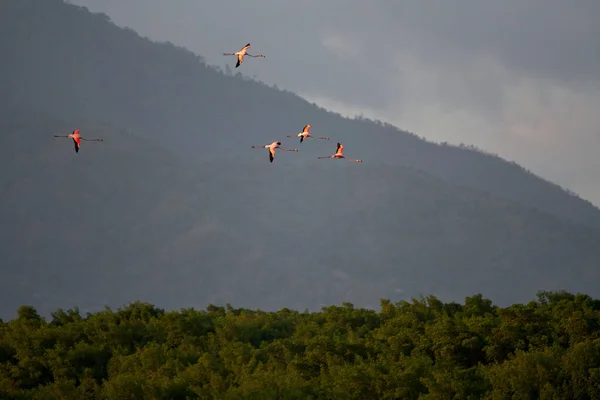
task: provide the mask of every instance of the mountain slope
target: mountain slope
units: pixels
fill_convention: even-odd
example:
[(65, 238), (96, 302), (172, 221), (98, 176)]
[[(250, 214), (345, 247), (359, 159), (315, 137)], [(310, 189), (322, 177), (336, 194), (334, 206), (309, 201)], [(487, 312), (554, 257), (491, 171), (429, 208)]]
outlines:
[(269, 143), (295, 131), (310, 122), (315, 133), (333, 137), (332, 143), (309, 144), (301, 146), (306, 155), (292, 160), (298, 167), (313, 164), (315, 156), (332, 153), (337, 139), (345, 143), (349, 155), (354, 154), (372, 164), (402, 165), (423, 170), (456, 184), (477, 189), (587, 225), (600, 227), (600, 211), (590, 203), (501, 159), (468, 149), (432, 144), (391, 126), (364, 120), (350, 120), (324, 110), (292, 94), (248, 79), (239, 74), (228, 76), (203, 63), (201, 58), (188, 51), (169, 44), (154, 43), (127, 29), (117, 28), (105, 15), (89, 13), (86, 9), (65, 3), (61, 0), (5, 0), (0, 5), (0, 51), (4, 56), (0, 68), (0, 106), (33, 108), (69, 119), (75, 116), (84, 120), (103, 121), (159, 143), (175, 153), (210, 161), (250, 160), (253, 156), (248, 150), (249, 145)]
[[(3, 307), (29, 302), (51, 305), (66, 301), (70, 304), (94, 305), (94, 294), (101, 293), (102, 299), (124, 301), (120, 294), (128, 291), (132, 277), (141, 272), (138, 261), (140, 255), (151, 250), (148, 246), (157, 241), (166, 240), (161, 223), (167, 213), (169, 218), (178, 217), (171, 207), (186, 200), (181, 194), (174, 200), (171, 194), (183, 177), (172, 157), (163, 151), (125, 133), (86, 124), (80, 125), (83, 137), (102, 136), (104, 143), (83, 142), (79, 154), (74, 153), (71, 139), (53, 138), (53, 134), (65, 134), (74, 129), (72, 125), (42, 114), (13, 112), (0, 114), (0, 153), (0, 182), (3, 189), (1, 220), (2, 276), (0, 290), (5, 297)], [(154, 166), (155, 160), (160, 160), (160, 165)]]
[[(381, 297), (396, 299), (434, 293), (443, 299), (457, 299), (483, 290), (500, 304), (529, 299), (539, 289), (597, 292), (600, 232), (469, 189), (455, 187), (431, 175), (408, 168), (323, 160), (301, 169), (293, 163), (302, 153), (278, 153), (274, 164), (268, 163), (266, 150), (248, 150), (252, 162), (238, 161), (227, 164), (183, 161), (176, 156), (122, 130), (78, 120), (65, 121), (29, 111), (13, 111), (0, 113), (0, 183), (4, 191), (0, 205), (2, 269), (0, 275), (1, 315), (12, 313), (23, 303), (34, 304), (41, 312), (78, 305), (82, 310), (121, 305), (127, 301), (144, 300), (172, 308), (230, 303), (243, 307), (315, 309), (321, 305), (349, 301), (357, 305), (376, 307)], [(103, 137), (104, 143), (85, 143), (76, 155), (69, 139), (51, 137), (78, 127), (84, 137)]]

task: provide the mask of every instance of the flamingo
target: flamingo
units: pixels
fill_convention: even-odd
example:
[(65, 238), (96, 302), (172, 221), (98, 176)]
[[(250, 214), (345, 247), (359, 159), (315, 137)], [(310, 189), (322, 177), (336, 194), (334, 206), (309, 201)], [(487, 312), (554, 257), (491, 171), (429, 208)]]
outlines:
[(328, 156), (322, 156), (317, 158), (320, 159), (324, 159), (328, 158), (339, 159), (343, 159), (349, 161), (358, 162), (362, 162), (362, 160), (356, 159), (348, 159), (343, 155), (343, 151), (344, 147), (341, 143), (337, 142), (337, 149), (335, 154)]
[(286, 137), (290, 138), (299, 137), (300, 139), (300, 143), (302, 143), (305, 139), (310, 138), (326, 140), (330, 140), (329, 139), (328, 137), (315, 137), (310, 134), (310, 130), (311, 126), (312, 125), (308, 124), (303, 128), (303, 131), (295, 135), (289, 135)]
[(259, 57), (266, 58), (263, 54), (253, 55), (247, 53), (248, 48), (250, 47), (250, 43), (247, 43), (242, 49), (237, 52), (233, 53), (224, 53), (222, 54), (226, 56), (230, 56), (232, 55), (237, 56), (237, 62), (235, 68), (237, 68), (242, 64), (244, 57), (244, 56), (255, 57)]
[(277, 141), (268, 145), (260, 146), (252, 146), (252, 148), (267, 148), (269, 151), (269, 159), (271, 163), (273, 162), (275, 155), (275, 149), (279, 149), (283, 151), (293, 151), (298, 152), (298, 150), (296, 149), (286, 149), (281, 147), (281, 142)]
[(81, 144), (81, 140), (86, 141), (98, 141), (102, 142), (104, 140), (100, 138), (90, 139), (86, 139), (81, 137), (79, 129), (75, 129), (71, 134), (65, 136), (55, 135), (53, 136), (56, 137), (64, 137), (73, 139), (75, 151), (77, 154), (78, 152)]

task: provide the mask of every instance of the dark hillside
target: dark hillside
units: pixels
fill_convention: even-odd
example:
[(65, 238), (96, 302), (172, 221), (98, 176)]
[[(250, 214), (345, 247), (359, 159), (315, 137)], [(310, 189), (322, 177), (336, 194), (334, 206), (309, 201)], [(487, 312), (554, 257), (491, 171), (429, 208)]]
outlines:
[[(433, 293), (445, 299), (458, 299), (483, 289), (501, 304), (526, 299), (539, 289), (598, 292), (600, 249), (599, 231), (563, 221), (555, 216), (501, 200), (471, 189), (458, 188), (428, 174), (404, 167), (336, 162), (330, 159), (298, 169), (292, 160), (302, 153), (279, 153), (274, 165), (267, 162), (266, 149), (249, 153), (255, 159), (228, 163), (188, 162), (124, 130), (74, 119), (67, 122), (30, 111), (0, 113), (0, 185), (4, 193), (0, 202), (1, 316), (13, 311), (21, 304), (33, 304), (45, 313), (54, 308), (78, 305), (82, 310), (140, 300), (156, 302), (170, 308), (230, 303), (246, 307), (314, 309), (321, 305), (349, 301), (362, 306), (376, 307), (381, 297), (397, 299)], [(104, 137), (104, 143), (84, 143), (78, 155), (73, 151), (71, 140), (51, 137), (71, 131), (77, 126), (85, 137)]]
[[(87, 121), (103, 121), (165, 146), (176, 153), (207, 161), (219, 161), (224, 169), (232, 159), (250, 161), (255, 155), (247, 150), (250, 145), (268, 143), (311, 123), (314, 131), (344, 142), (349, 155), (354, 154), (372, 164), (403, 165), (423, 170), (455, 184), (488, 191), (494, 196), (504, 198), (591, 226), (600, 227), (600, 211), (590, 203), (501, 159), (472, 150), (428, 143), (409, 133), (371, 121), (346, 119), (311, 104), (291, 93), (273, 88), (240, 75), (230, 76), (204, 64), (201, 57), (168, 43), (153, 43), (130, 30), (114, 26), (106, 15), (90, 13), (85, 9), (56, 0), (5, 0), (0, 3), (0, 52), (3, 56), (0, 65), (0, 106), (42, 110), (69, 120), (75, 118)], [(311, 143), (303, 146), (303, 157), (290, 157), (290, 162), (303, 168), (314, 163), (314, 156), (331, 153), (336, 145), (332, 143)]]

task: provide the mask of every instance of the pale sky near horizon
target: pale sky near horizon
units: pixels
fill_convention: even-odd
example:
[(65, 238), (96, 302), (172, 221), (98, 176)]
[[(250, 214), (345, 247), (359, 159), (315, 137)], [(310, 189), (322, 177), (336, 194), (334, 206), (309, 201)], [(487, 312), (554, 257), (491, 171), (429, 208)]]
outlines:
[(433, 141), (471, 144), (521, 165), (540, 176), (571, 190), (600, 206), (600, 84), (600, 0), (565, 1), (561, 0), (426, 0), (418, 1), (396, 0), (303, 0), (70, 0), (75, 4), (86, 6), (93, 12), (105, 12), (117, 25), (131, 28), (155, 41), (169, 41), (199, 54), (210, 64), (224, 67), (227, 63), (235, 72), (233, 59), (222, 56), (222, 52), (234, 52), (250, 41), (252, 54), (264, 53), (267, 58), (245, 60), (242, 72), (268, 84), (292, 91), (325, 108), (350, 116), (358, 114), (390, 123)]

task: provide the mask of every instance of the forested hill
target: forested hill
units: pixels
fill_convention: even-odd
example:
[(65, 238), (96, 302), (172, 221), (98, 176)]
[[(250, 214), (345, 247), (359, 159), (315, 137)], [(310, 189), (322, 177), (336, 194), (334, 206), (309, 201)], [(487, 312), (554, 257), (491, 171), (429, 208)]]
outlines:
[(292, 311), (288, 309), (271, 312), (241, 308), (208, 306), (205, 310), (184, 309), (168, 312), (149, 304), (135, 303), (114, 311), (107, 309), (87, 316), (76, 309), (56, 311), (48, 323), (33, 308), (25, 306), (18, 309), (18, 318), (0, 325), (0, 397), (4, 399), (240, 399), (400, 399), (404, 400), (421, 399), (600, 399), (600, 340), (597, 335), (600, 322), (600, 301), (583, 294), (539, 293), (538, 301), (499, 308), (481, 295), (470, 296), (460, 303), (445, 303), (433, 296), (408, 302), (381, 301), (380, 311), (357, 308), (350, 304), (326, 307), (314, 313)]
[[(325, 305), (349, 301), (361, 307), (376, 307), (380, 298), (407, 299), (413, 296), (433, 294), (445, 300), (457, 300), (484, 290), (498, 305), (527, 300), (538, 290), (568, 290), (599, 294), (600, 231), (469, 189), (456, 187), (424, 172), (408, 168), (331, 161), (297, 168), (292, 161), (302, 153), (278, 153), (275, 164), (269, 164), (266, 150), (252, 150), (253, 161), (227, 164), (185, 160), (125, 130), (76, 118), (62, 120), (29, 110), (0, 111), (0, 182), (3, 192), (0, 202), (0, 250), (2, 265), (0, 273), (0, 318), (8, 317), (22, 304), (32, 304), (45, 315), (59, 307), (79, 306), (84, 312), (137, 300), (148, 301), (172, 309), (230, 303), (239, 306), (274, 310), (283, 307), (314, 310)], [(103, 143), (84, 142), (76, 155), (71, 139), (53, 138), (52, 134), (69, 132), (74, 124), (88, 137), (103, 137)]]
[[(529, 173), (517, 165), (474, 150), (433, 144), (390, 126), (371, 121), (346, 119), (309, 103), (294, 94), (253, 81), (239, 74), (231, 76), (205, 64), (202, 58), (174, 45), (154, 43), (130, 30), (114, 26), (106, 15), (90, 13), (84, 8), (68, 4), (61, 0), (3, 0), (0, 4), (0, 107), (36, 108), (67, 119), (77, 118), (88, 121), (101, 121), (164, 145), (175, 153), (209, 161), (219, 161), (224, 169), (231, 160), (249, 160), (254, 156), (248, 149), (250, 145), (267, 143), (295, 132), (307, 123), (311, 123), (315, 134), (323, 134), (344, 142), (348, 155), (355, 155), (371, 164), (403, 165), (422, 170), (456, 184), (474, 188), (582, 223), (600, 228), (600, 211), (590, 203), (568, 193), (560, 188)], [(312, 164), (315, 156), (331, 153), (334, 142), (303, 145), (303, 155), (289, 161), (303, 167)]]

